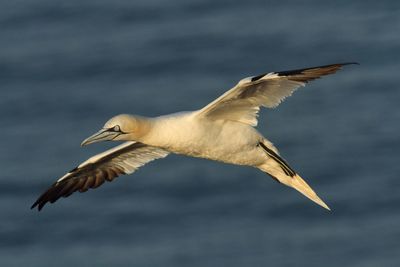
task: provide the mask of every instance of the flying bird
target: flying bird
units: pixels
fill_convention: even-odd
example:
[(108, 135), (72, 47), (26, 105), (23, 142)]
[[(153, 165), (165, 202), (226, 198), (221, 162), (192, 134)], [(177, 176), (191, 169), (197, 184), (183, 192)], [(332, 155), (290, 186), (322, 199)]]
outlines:
[(118, 176), (135, 172), (138, 168), (153, 160), (164, 158), (170, 153), (203, 158), (237, 165), (252, 166), (267, 174), (280, 183), (293, 188), (319, 205), (329, 210), (329, 208), (313, 190), (287, 162), (280, 154), (275, 146), (256, 129), (259, 107), (275, 108), (298, 88), (304, 86), (308, 82), (329, 74), (333, 74), (343, 66), (356, 63), (339, 63), (328, 65), (287, 71), (271, 72), (252, 77), (242, 79), (231, 89), (201, 109), (193, 111), (175, 113), (152, 118), (142, 116), (123, 114), (115, 116), (106, 122), (101, 130), (84, 140), (82, 146), (102, 141), (127, 141), (122, 144), (90, 158), (60, 178), (38, 198), (31, 208), (37, 207), (39, 212), (47, 202), (53, 203), (61, 197), (67, 197), (76, 191), (84, 192), (91, 188), (96, 188), (106, 181), (112, 181)]

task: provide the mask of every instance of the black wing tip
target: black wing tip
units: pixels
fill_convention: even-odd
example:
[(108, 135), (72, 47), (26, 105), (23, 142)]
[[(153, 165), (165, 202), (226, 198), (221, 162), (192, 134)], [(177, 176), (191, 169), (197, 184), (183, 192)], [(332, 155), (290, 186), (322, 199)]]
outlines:
[(347, 62), (345, 63), (340, 63), (338, 64), (345, 65), (360, 65), (360, 63), (358, 62)]
[(63, 188), (59, 186), (60, 184), (56, 182), (43, 193), (41, 194), (31, 207), (30, 209), (35, 209), (37, 206), (38, 211), (41, 211), (46, 204), (49, 203), (53, 203), (59, 199), (62, 195), (58, 195), (59, 191)]
[(39, 211), (43, 210), (42, 209), (49, 201), (45, 199), (43, 195), (41, 196), (40, 196), (30, 208), (31, 210), (36, 208), (36, 206), (38, 211)]
[[(100, 186), (106, 181), (110, 182), (116, 177), (122, 174), (127, 174), (122, 171), (117, 171), (112, 175), (110, 177), (109, 173), (104, 173), (105, 175), (103, 179), (96, 179), (96, 176), (86, 177), (86, 180), (82, 181), (72, 180), (71, 178), (58, 182), (55, 183), (43, 193), (39, 197), (34, 203), (31, 207), (31, 209), (35, 209), (37, 207), (38, 211), (41, 211), (44, 206), (48, 203), (53, 203), (57, 201), (62, 197), (67, 197), (76, 192), (85, 192), (89, 189), (94, 189)], [(89, 181), (89, 183), (86, 182)], [(73, 178), (77, 177), (72, 177)]]
[(338, 66), (339, 68), (343, 66), (352, 65), (360, 65), (360, 63), (358, 62), (345, 62), (343, 63), (339, 63), (333, 64), (322, 66), (321, 67), (321, 68), (326, 67), (334, 66)]
[(337, 67), (337, 69), (339, 69), (343, 66), (350, 65), (360, 65), (360, 63), (356, 62), (344, 62), (342, 63), (338, 63), (323, 65), (312, 67), (291, 70), (274, 72), (276, 74), (279, 76), (287, 76), (298, 75), (303, 74), (304, 71), (315, 69), (320, 69), (332, 67)]
[(251, 78), (251, 82), (254, 82), (262, 78), (269, 73), (263, 73), (265, 74), (258, 75)]
[(40, 202), (36, 201), (30, 208), (31, 210), (36, 208), (37, 207), (38, 212), (40, 212), (45, 204), (46, 204), (46, 202), (42, 203), (44, 202)]
[[(279, 76), (285, 76), (298, 75), (303, 73), (303, 71), (312, 69), (325, 68), (336, 66), (339, 68), (343, 66), (350, 65), (360, 65), (360, 63), (356, 62), (346, 62), (342, 63), (337, 63), (325, 65), (318, 66), (291, 70), (283, 71), (271, 72), (278, 75)], [(270, 73), (263, 73), (265, 74), (258, 75), (251, 78), (251, 82), (255, 82), (255, 81), (259, 80), (268, 74)]]
[(31, 210), (36, 208), (37, 205), (38, 207), (37, 206), (37, 211), (40, 212), (41, 211), (43, 207), (39, 206), (38, 206), (38, 204), (31, 206), (30, 210), (31, 208)]
[(31, 210), (35, 208), (38, 204), (36, 201), (30, 208)]

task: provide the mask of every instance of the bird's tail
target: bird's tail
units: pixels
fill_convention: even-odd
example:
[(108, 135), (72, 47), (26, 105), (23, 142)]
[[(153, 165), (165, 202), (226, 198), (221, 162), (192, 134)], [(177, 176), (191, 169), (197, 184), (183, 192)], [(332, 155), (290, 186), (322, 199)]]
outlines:
[(259, 168), (270, 175), (276, 180), (281, 183), (293, 188), (314, 202), (326, 209), (329, 210), (331, 209), (327, 205), (314, 191), (297, 173), (294, 173), (293, 176), (289, 175), (285, 172), (281, 170), (271, 166), (265, 164), (259, 167)]
[(314, 202), (328, 210), (330, 210), (330, 209), (327, 205), (313, 190), (297, 173), (295, 176), (290, 178), (292, 179), (290, 181), (287, 185), (295, 189)]
[(331, 209), (324, 203), (307, 183), (290, 167), (284, 159), (279, 156), (276, 149), (273, 145), (269, 143), (269, 145), (263, 143), (259, 143), (259, 145), (264, 151), (267, 154), (268, 158), (265, 163), (257, 167), (262, 171), (267, 173), (279, 182), (284, 184), (295, 189), (314, 202), (328, 210)]

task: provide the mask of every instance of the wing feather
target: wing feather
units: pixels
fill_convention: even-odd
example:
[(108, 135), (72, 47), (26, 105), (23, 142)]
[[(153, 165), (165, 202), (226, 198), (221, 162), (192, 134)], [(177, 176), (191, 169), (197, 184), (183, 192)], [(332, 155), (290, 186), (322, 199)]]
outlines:
[(267, 73), (260, 75), (243, 79), (234, 87), (206, 106), (202, 109), (198, 111), (198, 115), (207, 117), (213, 119), (229, 120), (241, 122), (252, 126), (256, 126), (258, 113), (261, 106), (273, 108), (279, 105), (283, 100), (291, 95), (298, 88), (305, 85), (308, 82), (319, 78), (324, 75), (333, 74), (343, 66), (356, 63), (340, 63), (316, 67), (286, 71)]
[(59, 179), (47, 190), (38, 198), (31, 208), (38, 207), (39, 212), (47, 202), (53, 203), (61, 197), (67, 197), (76, 191), (85, 192), (90, 188), (96, 188), (100, 186), (106, 181), (111, 181), (120, 175), (132, 173), (145, 164), (153, 160), (168, 156), (168, 152), (160, 148), (150, 146), (137, 142), (127, 142), (90, 158), (69, 172)]

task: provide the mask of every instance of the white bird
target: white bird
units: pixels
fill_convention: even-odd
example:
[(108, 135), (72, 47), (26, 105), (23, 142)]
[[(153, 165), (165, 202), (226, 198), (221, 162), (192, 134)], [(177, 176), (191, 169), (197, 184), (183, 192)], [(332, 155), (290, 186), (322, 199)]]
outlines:
[(332, 74), (345, 65), (358, 63), (342, 63), (288, 71), (272, 72), (240, 80), (234, 87), (200, 110), (176, 113), (152, 118), (124, 114), (116, 116), (107, 121), (101, 130), (83, 141), (82, 146), (101, 141), (111, 140), (116, 141), (128, 141), (120, 145), (90, 158), (60, 178), (46, 191), (38, 198), (31, 208), (37, 207), (40, 211), (47, 202), (53, 203), (61, 197), (67, 197), (76, 191), (84, 192), (91, 188), (95, 188), (107, 181), (111, 181), (119, 175), (132, 173), (145, 164), (153, 160), (166, 157), (169, 153), (173, 153), (202, 158), (238, 165), (252, 166), (268, 174), (277, 181), (295, 189), (316, 203), (329, 210), (328, 206), (323, 202), (311, 188), (288, 164), (280, 155), (275, 146), (254, 128), (257, 124), (258, 111), (261, 106), (272, 108), (277, 106), (298, 88), (313, 80), (325, 75)]

